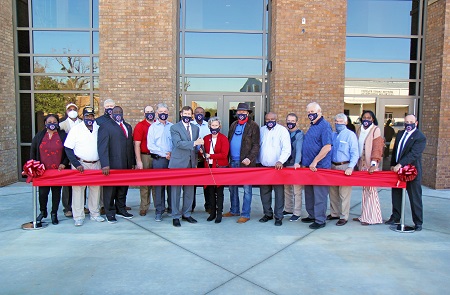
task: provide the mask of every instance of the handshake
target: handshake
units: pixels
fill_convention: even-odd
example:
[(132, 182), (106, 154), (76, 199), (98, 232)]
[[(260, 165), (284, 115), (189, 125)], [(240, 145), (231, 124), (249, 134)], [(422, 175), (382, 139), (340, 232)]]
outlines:
[(194, 146), (204, 145), (202, 144), (204, 144), (204, 140), (202, 138), (198, 138), (198, 139), (194, 141)]

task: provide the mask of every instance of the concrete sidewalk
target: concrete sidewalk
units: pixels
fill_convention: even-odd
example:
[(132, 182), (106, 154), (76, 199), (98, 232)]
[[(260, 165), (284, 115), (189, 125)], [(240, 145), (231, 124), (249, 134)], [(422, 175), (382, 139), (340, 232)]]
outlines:
[[(450, 190), (435, 191), (424, 187), (424, 227), (422, 231), (410, 234), (393, 232), (385, 225), (363, 226), (350, 220), (343, 228), (335, 226), (335, 220), (329, 222), (324, 229), (310, 230), (307, 223), (283, 221), (283, 226), (275, 227), (272, 221), (264, 224), (257, 222), (263, 215), (258, 189), (254, 187), (251, 220), (244, 224), (236, 224), (237, 218), (224, 218), (221, 224), (205, 221), (208, 215), (203, 210), (203, 196), (198, 189), (196, 211), (192, 216), (199, 221), (196, 225), (183, 222), (181, 228), (173, 228), (171, 218), (165, 215), (162, 222), (154, 222), (154, 208), (144, 217), (139, 216), (139, 189), (129, 189), (128, 205), (132, 207), (131, 213), (135, 215), (131, 220), (119, 219), (118, 224), (98, 223), (87, 219), (82, 227), (75, 227), (72, 219), (65, 218), (60, 205), (60, 224), (35, 231), (23, 231), (20, 225), (32, 219), (32, 190), (29, 184), (17, 183), (0, 189), (0, 256), (0, 294), (390, 294), (445, 294), (450, 286), (450, 231), (447, 217), (450, 206)], [(390, 189), (379, 189), (383, 218), (388, 219), (391, 210)], [(351, 218), (360, 212), (361, 188), (353, 188)], [(225, 189), (225, 213), (230, 208), (228, 190)], [(406, 225), (412, 223), (408, 204)]]

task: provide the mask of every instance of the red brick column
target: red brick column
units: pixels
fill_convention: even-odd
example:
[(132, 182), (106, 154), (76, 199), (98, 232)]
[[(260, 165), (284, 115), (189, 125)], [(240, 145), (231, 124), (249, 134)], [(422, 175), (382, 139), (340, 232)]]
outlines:
[(423, 162), (424, 166), (423, 177), (423, 184), (438, 189), (450, 188), (450, 133), (449, 129), (450, 123), (450, 29), (450, 6), (446, 4), (446, 0), (440, 0), (436, 1), (429, 1), (427, 16), (425, 43), (424, 92), (424, 96), (422, 106), (422, 116), (420, 124), (423, 131), (427, 138), (427, 145), (424, 155)]
[[(270, 110), (275, 111), (282, 118), (289, 112), (296, 112), (300, 117), (300, 127), (304, 129), (308, 126), (305, 110), (307, 103), (315, 101), (319, 103), (327, 120), (331, 120), (334, 115), (344, 110), (344, 95), (347, 1), (343, 0), (330, 1), (312, 0), (300, 0), (296, 1), (284, 0), (272, 0), (272, 29), (270, 55), (273, 65), (273, 70), (270, 75)], [(302, 19), (306, 21), (302, 25)]]

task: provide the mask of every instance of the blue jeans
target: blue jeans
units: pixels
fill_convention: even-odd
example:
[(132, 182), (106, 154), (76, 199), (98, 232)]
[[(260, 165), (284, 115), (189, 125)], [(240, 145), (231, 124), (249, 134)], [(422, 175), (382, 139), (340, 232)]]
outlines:
[[(241, 216), (243, 217), (250, 218), (251, 207), (252, 195), (252, 186), (250, 185), (244, 185), (244, 192), (243, 201), (242, 212)], [(230, 212), (234, 214), (239, 214), (240, 212), (240, 207), (238, 190), (238, 186), (229, 186), (230, 195), (230, 199), (231, 205)], [(239, 168), (240, 166), (240, 161), (231, 160), (231, 168)]]

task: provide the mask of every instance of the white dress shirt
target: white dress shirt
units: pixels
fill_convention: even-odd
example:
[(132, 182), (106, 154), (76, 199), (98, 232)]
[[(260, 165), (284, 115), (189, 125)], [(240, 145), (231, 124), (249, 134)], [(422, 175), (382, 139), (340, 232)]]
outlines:
[(280, 162), (284, 164), (288, 159), (291, 153), (291, 143), (289, 131), (281, 125), (276, 124), (273, 128), (269, 130), (266, 126), (260, 127), (260, 149), (259, 162), (264, 166), (275, 166), (276, 162)]

